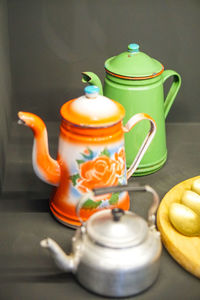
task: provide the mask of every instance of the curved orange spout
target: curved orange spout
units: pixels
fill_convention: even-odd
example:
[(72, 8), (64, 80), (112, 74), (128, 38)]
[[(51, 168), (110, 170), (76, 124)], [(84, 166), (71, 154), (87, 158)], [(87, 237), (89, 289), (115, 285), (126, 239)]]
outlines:
[(27, 112), (18, 112), (18, 116), (22, 124), (26, 125), (32, 129), (34, 136), (34, 140), (32, 156), (33, 167), (36, 174), (39, 178), (47, 183), (54, 185), (58, 185), (60, 181), (60, 166), (58, 162), (50, 157), (48, 147), (48, 139), (46, 127), (43, 121), (39, 117), (34, 114)]

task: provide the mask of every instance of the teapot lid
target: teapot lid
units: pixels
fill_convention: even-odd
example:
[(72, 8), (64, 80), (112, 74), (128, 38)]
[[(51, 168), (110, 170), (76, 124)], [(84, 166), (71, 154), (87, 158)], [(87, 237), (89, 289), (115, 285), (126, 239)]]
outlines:
[(122, 120), (125, 114), (125, 110), (121, 104), (117, 102), (99, 94), (99, 87), (90, 85), (84, 88), (85, 95), (75, 99), (73, 99), (67, 102), (62, 106), (60, 111), (62, 118), (72, 123), (80, 126), (93, 127), (97, 127), (108, 126), (116, 123)]
[(87, 233), (90, 238), (96, 243), (103, 246), (111, 248), (123, 248), (136, 246), (145, 240), (147, 236), (148, 232), (148, 226), (146, 221), (132, 212), (126, 212), (118, 208), (111, 209), (107, 209), (96, 213), (91, 216), (88, 220), (86, 224)]
[(126, 79), (146, 79), (155, 77), (161, 74), (164, 70), (163, 65), (158, 61), (152, 58), (139, 50), (139, 45), (134, 43), (128, 45), (128, 50), (116, 56), (110, 58), (105, 62), (105, 66), (106, 72), (118, 77)]

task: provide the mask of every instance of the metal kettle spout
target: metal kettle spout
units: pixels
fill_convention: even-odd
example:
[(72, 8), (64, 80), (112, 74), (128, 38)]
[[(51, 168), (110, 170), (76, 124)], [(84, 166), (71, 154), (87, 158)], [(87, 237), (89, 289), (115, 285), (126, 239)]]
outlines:
[(67, 255), (55, 241), (50, 238), (46, 238), (40, 242), (41, 247), (46, 248), (48, 249), (55, 262), (59, 269), (60, 269), (66, 272), (69, 272), (74, 270), (74, 259), (72, 253), (71, 255)]
[(99, 94), (102, 95), (103, 95), (103, 89), (102, 84), (99, 78), (95, 73), (91, 72), (82, 72), (82, 82), (87, 83), (90, 85), (94, 85), (98, 87), (99, 89)]

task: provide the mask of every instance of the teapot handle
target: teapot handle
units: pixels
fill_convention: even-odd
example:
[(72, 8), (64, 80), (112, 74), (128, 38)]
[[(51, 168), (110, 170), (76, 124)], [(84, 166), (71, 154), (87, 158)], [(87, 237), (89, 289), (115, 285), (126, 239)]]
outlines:
[(150, 129), (145, 138), (133, 162), (127, 171), (127, 179), (129, 179), (133, 173), (134, 173), (138, 166), (141, 160), (150, 144), (156, 132), (156, 124), (154, 120), (148, 115), (144, 113), (138, 113), (129, 119), (129, 120), (123, 128), (123, 130), (125, 133), (130, 131), (136, 124), (143, 120), (149, 120), (150, 122)]
[(115, 192), (114, 193), (126, 191), (128, 192), (131, 191), (140, 192), (138, 191), (145, 192), (143, 191), (149, 192), (152, 194), (153, 198), (153, 202), (148, 211), (148, 224), (150, 228), (155, 227), (156, 216), (156, 212), (158, 208), (160, 201), (159, 196), (155, 190), (151, 187), (148, 185), (142, 186), (138, 184), (138, 185), (131, 186), (127, 185), (113, 186), (108, 187), (98, 188), (92, 190), (94, 196), (98, 196), (104, 194), (111, 193)]
[(180, 75), (176, 72), (172, 70), (166, 70), (162, 73), (162, 77), (163, 83), (170, 77), (173, 76), (173, 82), (167, 95), (164, 104), (164, 112), (165, 120), (167, 116), (172, 105), (179, 90), (181, 85), (181, 79)]

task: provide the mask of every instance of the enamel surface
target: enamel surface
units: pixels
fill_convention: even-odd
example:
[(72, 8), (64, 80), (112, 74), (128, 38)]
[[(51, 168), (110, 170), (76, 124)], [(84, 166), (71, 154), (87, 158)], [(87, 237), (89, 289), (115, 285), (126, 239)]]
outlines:
[(71, 105), (72, 109), (77, 113), (80, 113), (95, 120), (110, 117), (114, 115), (118, 112), (118, 108), (114, 102), (107, 98), (99, 95), (95, 98), (90, 98), (90, 99), (84, 96), (81, 97), (77, 99)]
[[(67, 166), (70, 174), (71, 178), (78, 178), (76, 181), (70, 180), (70, 193), (62, 196), (64, 202), (66, 201), (72, 205), (76, 205), (78, 200), (84, 192), (89, 192), (90, 188), (96, 187), (99, 182), (105, 185), (111, 185), (120, 183), (125, 184), (127, 183), (126, 176), (126, 170), (125, 161), (121, 156), (117, 157), (118, 161), (118, 164), (122, 167), (122, 171), (118, 176), (117, 171), (117, 166), (115, 162), (116, 153), (123, 149), (123, 140), (111, 144), (95, 145), (91, 145), (75, 144), (60, 137), (59, 143), (59, 147), (58, 152), (63, 164)], [(101, 153), (104, 153), (105, 149), (109, 149), (110, 158)], [(105, 201), (99, 206), (104, 207), (109, 206), (109, 201)], [(99, 200), (109, 200), (109, 197), (99, 197)], [(94, 198), (98, 201), (98, 196)], [(119, 201), (122, 199), (119, 197)], [(62, 186), (62, 180), (61, 183)]]
[(56, 185), (56, 187), (59, 183), (60, 177), (60, 166), (58, 162), (50, 157), (48, 147), (48, 140), (46, 127), (43, 121), (39, 117), (34, 114), (27, 112), (18, 112), (18, 116), (21, 122), (25, 125), (29, 126), (32, 130), (34, 135), (34, 139), (32, 155), (33, 166), (34, 170), (39, 178), (49, 184)]

